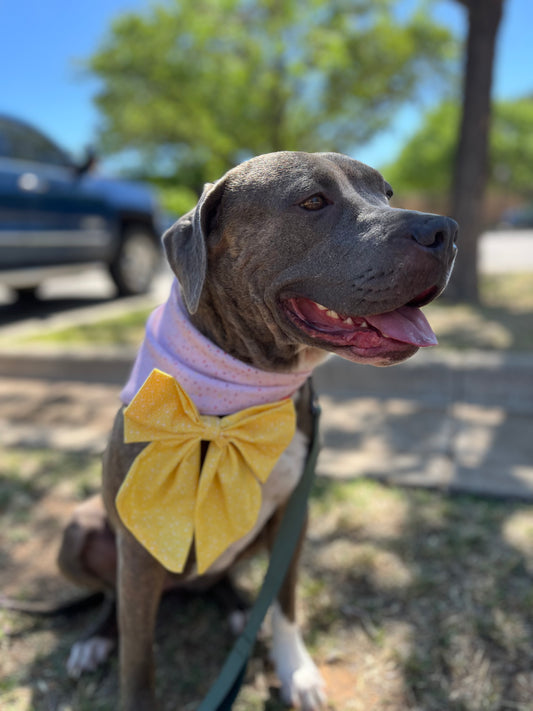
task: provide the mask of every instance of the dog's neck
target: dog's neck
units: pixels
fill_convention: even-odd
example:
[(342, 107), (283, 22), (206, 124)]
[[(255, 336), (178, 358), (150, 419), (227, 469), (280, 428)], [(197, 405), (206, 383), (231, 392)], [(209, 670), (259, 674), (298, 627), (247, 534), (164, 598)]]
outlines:
[(156, 309), (148, 320), (145, 338), (140, 349), (129, 380), (121, 394), (122, 401), (126, 404), (130, 402), (154, 369), (158, 369), (177, 379), (194, 402), (201, 414), (210, 415), (225, 415), (250, 407), (291, 397), (310, 375), (311, 369), (305, 367), (289, 373), (262, 370), (244, 362), (229, 354), (195, 328), (185, 307), (182, 302), (179, 285), (175, 282), (170, 296), (166, 303)]
[(205, 283), (198, 309), (190, 318), (195, 327), (207, 338), (233, 357), (256, 368), (266, 371), (285, 373), (304, 371), (311, 371), (326, 360), (331, 355), (323, 350), (280, 338), (268, 312), (263, 313), (260, 304), (244, 313), (236, 304), (228, 303), (228, 299), (221, 300), (215, 291), (211, 292), (210, 284)]

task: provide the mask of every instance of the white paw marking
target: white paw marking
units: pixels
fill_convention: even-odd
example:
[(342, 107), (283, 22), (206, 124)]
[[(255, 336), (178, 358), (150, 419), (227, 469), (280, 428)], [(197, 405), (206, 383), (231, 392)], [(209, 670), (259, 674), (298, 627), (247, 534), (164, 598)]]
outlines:
[(98, 666), (107, 660), (115, 645), (114, 641), (107, 638), (95, 636), (86, 640), (75, 643), (71, 649), (67, 665), (67, 672), (69, 677), (77, 679), (85, 672), (90, 672), (95, 671)]
[(306, 649), (296, 624), (289, 622), (280, 609), (277, 602), (272, 606), (272, 629), (273, 633), (272, 648), (272, 659), (281, 683), (281, 696), (284, 703), (304, 711), (321, 711), (326, 708), (325, 682)]

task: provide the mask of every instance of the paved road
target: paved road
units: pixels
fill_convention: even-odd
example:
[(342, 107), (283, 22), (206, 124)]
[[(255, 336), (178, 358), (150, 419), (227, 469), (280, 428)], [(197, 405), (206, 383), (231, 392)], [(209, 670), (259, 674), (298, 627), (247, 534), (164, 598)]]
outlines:
[(0, 285), (0, 333), (4, 336), (17, 335), (21, 332), (96, 320), (135, 308), (162, 303), (167, 297), (172, 276), (169, 268), (164, 265), (153, 283), (150, 293), (146, 296), (116, 299), (112, 282), (104, 269), (93, 268), (74, 276), (57, 277), (44, 284), (40, 292), (40, 300), (33, 302), (14, 302), (11, 294)]
[(485, 273), (499, 273), (533, 271), (533, 230), (502, 230), (486, 232), (482, 237), (480, 243), (480, 270)]
[[(43, 300), (65, 300), (71, 298), (90, 300), (114, 299), (115, 295), (115, 287), (105, 268), (96, 266), (90, 268), (75, 274), (55, 277), (44, 283), (39, 292)], [(159, 283), (168, 283), (170, 271), (163, 263), (158, 279), (156, 277), (154, 289), (157, 290)], [(13, 302), (13, 295), (0, 282), (0, 305)]]

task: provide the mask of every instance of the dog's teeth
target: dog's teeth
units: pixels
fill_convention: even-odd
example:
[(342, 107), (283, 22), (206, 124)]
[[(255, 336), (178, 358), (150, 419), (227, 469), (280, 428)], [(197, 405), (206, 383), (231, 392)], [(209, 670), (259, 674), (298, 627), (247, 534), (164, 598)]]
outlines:
[(328, 310), (327, 307), (315, 302), (317, 307), (320, 311), (326, 311)]
[(353, 321), (351, 317), (347, 317), (343, 322), (348, 325), (353, 325), (354, 322)]
[(359, 325), (361, 328), (368, 328), (368, 324), (367, 322), (363, 320)]
[(327, 316), (333, 319), (340, 319), (339, 315), (335, 311), (331, 310), (328, 310), (326, 313)]

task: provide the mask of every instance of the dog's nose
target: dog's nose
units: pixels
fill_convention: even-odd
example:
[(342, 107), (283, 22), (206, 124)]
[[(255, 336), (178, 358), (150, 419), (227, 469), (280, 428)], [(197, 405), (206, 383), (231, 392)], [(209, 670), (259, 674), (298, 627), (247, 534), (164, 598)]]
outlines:
[(458, 225), (453, 219), (441, 216), (432, 216), (427, 219), (419, 219), (413, 220), (410, 226), (410, 236), (421, 246), (431, 249), (445, 248), (456, 242), (458, 231)]

